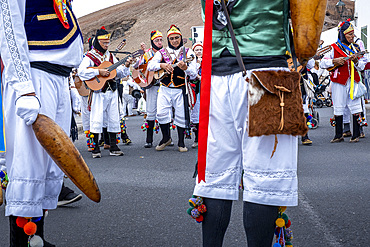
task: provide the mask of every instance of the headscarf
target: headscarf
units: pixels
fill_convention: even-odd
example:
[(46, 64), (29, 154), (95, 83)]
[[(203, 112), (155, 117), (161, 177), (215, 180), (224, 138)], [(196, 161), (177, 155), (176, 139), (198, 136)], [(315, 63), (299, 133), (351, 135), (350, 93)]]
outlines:
[(347, 45), (350, 45), (347, 40), (345, 36), (347, 34), (354, 31), (354, 29), (353, 25), (349, 22), (351, 20), (349, 19), (345, 21), (340, 23), (338, 26), (338, 39), (343, 43)]
[(99, 43), (100, 40), (110, 40), (110, 38), (111, 34), (107, 32), (104, 26), (103, 26), (98, 30), (97, 30), (93, 43), (93, 47), (97, 50), (104, 54), (106, 51), (106, 49), (103, 49)]
[(155, 30), (151, 32), (151, 45), (154, 49), (158, 51), (159, 50), (163, 47), (160, 47), (156, 46), (154, 42), (153, 43), (154, 39), (161, 37), (163, 37), (162, 33), (160, 31), (156, 30)]

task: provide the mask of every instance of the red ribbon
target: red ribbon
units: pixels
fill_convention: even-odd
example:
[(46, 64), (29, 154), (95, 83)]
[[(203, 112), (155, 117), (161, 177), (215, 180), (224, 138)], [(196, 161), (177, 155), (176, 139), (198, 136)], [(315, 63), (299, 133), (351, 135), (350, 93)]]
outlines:
[(205, 180), (206, 161), (207, 145), (208, 136), (209, 114), (210, 99), (211, 79), (212, 55), (212, 45), (213, 13), (213, 0), (207, 0), (205, 7), (205, 19), (204, 42), (204, 46), (202, 64), (201, 92), (200, 110), (199, 123), (199, 135), (198, 158), (198, 183)]

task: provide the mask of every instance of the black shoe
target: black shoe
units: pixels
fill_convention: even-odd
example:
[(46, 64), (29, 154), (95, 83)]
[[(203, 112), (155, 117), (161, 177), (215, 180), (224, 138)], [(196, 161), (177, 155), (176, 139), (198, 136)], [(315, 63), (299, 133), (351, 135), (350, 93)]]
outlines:
[(57, 206), (62, 206), (73, 203), (74, 202), (78, 201), (83, 197), (81, 196), (83, 195), (74, 193), (74, 191), (67, 187), (63, 186), (60, 194), (58, 200)]
[(145, 143), (144, 148), (151, 148), (153, 146), (152, 143)]

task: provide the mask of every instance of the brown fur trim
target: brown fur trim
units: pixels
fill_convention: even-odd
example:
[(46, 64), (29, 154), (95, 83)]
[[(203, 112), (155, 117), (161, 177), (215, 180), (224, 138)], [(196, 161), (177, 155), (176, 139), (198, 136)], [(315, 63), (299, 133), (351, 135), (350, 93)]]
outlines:
[(296, 136), (304, 136), (308, 131), (302, 105), (302, 98), (300, 88), (300, 75), (298, 72), (280, 71), (254, 71), (249, 82), (249, 93), (248, 97), (249, 101), (249, 113), (248, 132), (249, 136), (256, 136), (282, 134), (286, 134)]

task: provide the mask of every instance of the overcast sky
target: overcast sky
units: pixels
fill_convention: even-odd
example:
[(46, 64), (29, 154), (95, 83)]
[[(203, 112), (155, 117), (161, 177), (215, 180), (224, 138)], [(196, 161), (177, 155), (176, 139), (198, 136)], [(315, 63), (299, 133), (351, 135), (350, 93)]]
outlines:
[(77, 18), (81, 17), (90, 13), (95, 12), (101, 9), (102, 9), (121, 3), (125, 2), (130, 0), (73, 0), (72, 3), (73, 12), (74, 12)]

